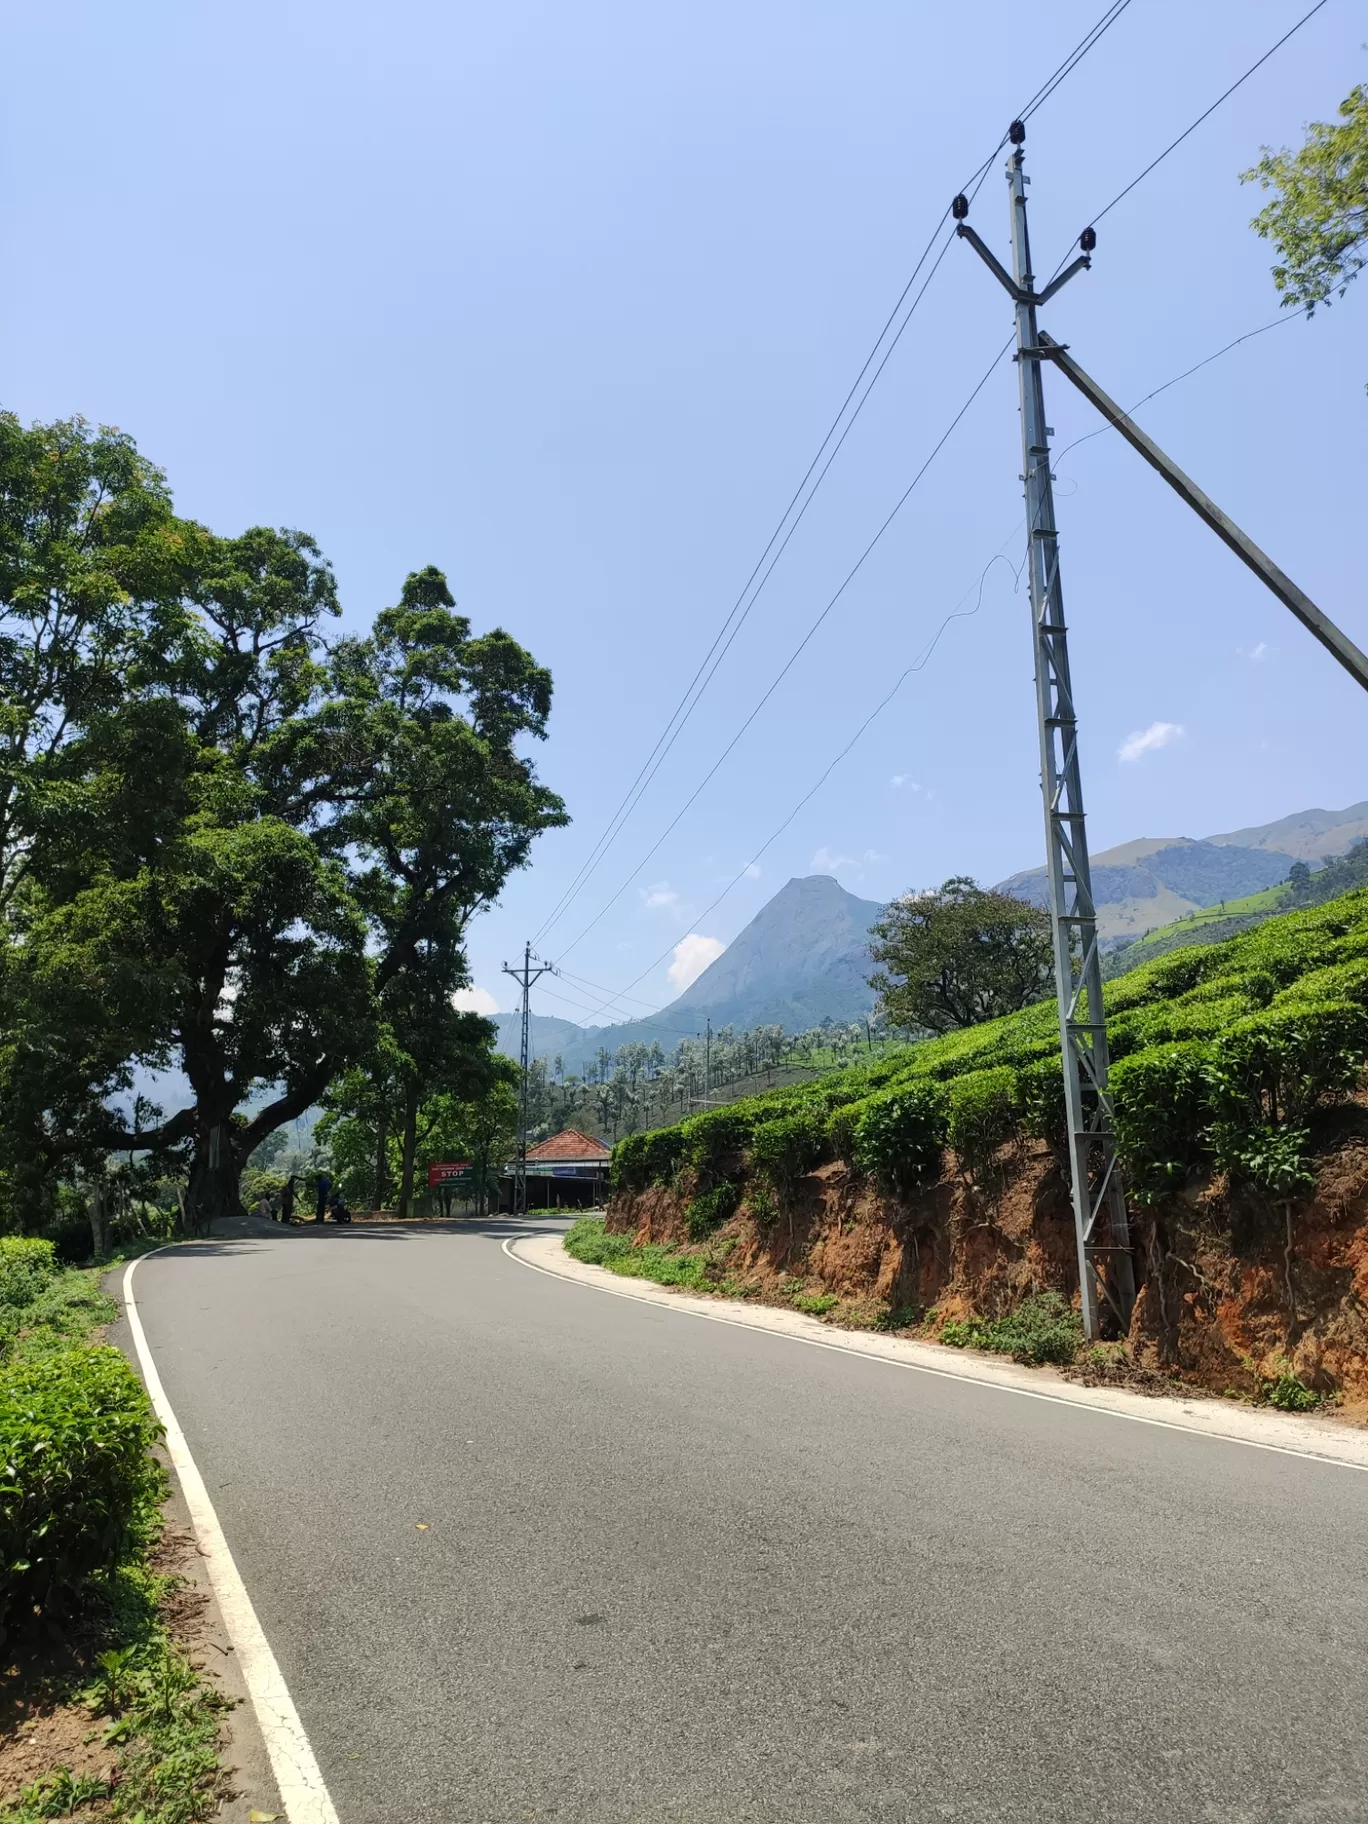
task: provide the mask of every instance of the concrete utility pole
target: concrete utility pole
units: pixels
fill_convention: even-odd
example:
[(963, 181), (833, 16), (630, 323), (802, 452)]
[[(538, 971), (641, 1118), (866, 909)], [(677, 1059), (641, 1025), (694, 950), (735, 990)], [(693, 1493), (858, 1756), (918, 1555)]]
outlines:
[(534, 957), (527, 942), (521, 969), (512, 968), (505, 961), (501, 970), (521, 985), (520, 1101), (518, 1133), (514, 1178), (513, 1215), (525, 1216), (527, 1211), (526, 1155), (529, 1114), (530, 1030), (530, 988), (545, 973), (557, 973), (555, 966)]
[(1023, 160), (1024, 125), (1014, 121), (1008, 134), (1013, 147), (1006, 169), (1010, 196), (1013, 272), (1009, 274), (965, 221), (969, 203), (961, 194), (952, 205), (959, 235), (968, 240), (1011, 296), (1015, 306), (1030, 588), (1048, 879), (1083, 1325), (1089, 1340), (1101, 1335), (1100, 1298), (1111, 1304), (1123, 1331), (1128, 1328), (1135, 1295), (1125, 1202), (1116, 1158), (1101, 975), (1062, 595), (1043, 386), (1036, 310), (1085, 267), (1097, 237), (1089, 228), (1081, 238), (1082, 254), (1037, 294), (1031, 267)]
[(704, 1103), (705, 1107), (711, 1106), (711, 1018), (707, 1015), (705, 1029), (705, 1070)]

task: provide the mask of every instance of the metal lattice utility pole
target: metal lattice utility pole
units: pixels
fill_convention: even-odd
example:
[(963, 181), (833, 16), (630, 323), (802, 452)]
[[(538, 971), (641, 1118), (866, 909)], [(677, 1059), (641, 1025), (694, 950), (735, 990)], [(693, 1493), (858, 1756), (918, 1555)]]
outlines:
[(1031, 267), (1022, 147), (1025, 127), (1014, 121), (1007, 170), (1010, 193), (1013, 272), (1009, 275), (965, 221), (967, 200), (957, 196), (953, 208), (960, 236), (969, 240), (1013, 298), (1015, 305), (1028, 553), (1048, 877), (1083, 1324), (1088, 1339), (1100, 1336), (1100, 1297), (1112, 1306), (1123, 1331), (1128, 1327), (1135, 1295), (1125, 1202), (1117, 1161), (1111, 1102), (1107, 1087), (1108, 1059), (1101, 975), (1061, 585), (1037, 319), (1037, 308), (1087, 265), (1096, 238), (1091, 228), (1081, 237), (1082, 255), (1037, 294)]
[(521, 969), (512, 968), (505, 961), (501, 970), (521, 985), (520, 1099), (518, 1132), (514, 1176), (513, 1215), (524, 1216), (527, 1212), (527, 1186), (526, 1163), (529, 1116), (530, 1030), (530, 988), (545, 973), (556, 973), (554, 966), (534, 958), (527, 942)]

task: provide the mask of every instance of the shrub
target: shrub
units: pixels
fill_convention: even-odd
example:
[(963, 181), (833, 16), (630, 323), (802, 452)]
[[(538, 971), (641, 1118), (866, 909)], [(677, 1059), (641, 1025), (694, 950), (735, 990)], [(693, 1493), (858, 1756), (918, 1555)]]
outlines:
[(1352, 1002), (1280, 1005), (1238, 1021), (1218, 1042), (1207, 1070), (1208, 1091), (1214, 1114), (1221, 1122), (1247, 1125), (1251, 1132), (1259, 1126), (1302, 1121), (1319, 1102), (1353, 1087), (1368, 1051), (1368, 1011)]
[(1315, 1409), (1321, 1404), (1321, 1396), (1308, 1386), (1292, 1371), (1286, 1369), (1273, 1380), (1265, 1383), (1264, 1396), (1268, 1403), (1281, 1410), (1291, 1412), (1303, 1412)]
[(668, 1184), (673, 1177), (682, 1159), (686, 1143), (682, 1127), (676, 1126), (628, 1136), (618, 1142), (613, 1150), (611, 1170), (611, 1189), (637, 1193), (654, 1184)]
[(126, 1359), (115, 1348), (82, 1346), (12, 1365), (0, 1371), (0, 1631), (13, 1613), (61, 1609), (91, 1575), (112, 1570), (155, 1532), (163, 1474), (148, 1452), (160, 1432), (144, 1390)]
[(1140, 1052), (1118, 1062), (1109, 1074), (1109, 1087), (1113, 1097), (1117, 1140), (1130, 1194), (1139, 1204), (1153, 1204), (1182, 1187), (1190, 1171), (1202, 1158), (1207, 1123), (1206, 1072), (1213, 1050), (1205, 1040), (1190, 1040)]
[(1074, 1361), (1082, 1341), (1081, 1321), (1066, 1301), (1056, 1292), (1043, 1292), (1030, 1296), (1008, 1314), (991, 1320), (974, 1317), (946, 1322), (939, 1339), (952, 1347), (972, 1347), (1012, 1355), (1016, 1360), (1035, 1365), (1047, 1363), (1068, 1364)]
[(758, 1234), (767, 1235), (780, 1218), (778, 1204), (770, 1187), (763, 1183), (753, 1183), (748, 1189), (746, 1206), (751, 1220)]
[(701, 1177), (710, 1178), (721, 1175), (745, 1147), (750, 1138), (753, 1122), (750, 1110), (740, 1103), (694, 1115), (683, 1123), (680, 1129), (683, 1139), (682, 1162), (692, 1166)]
[(751, 1145), (751, 1160), (753, 1165), (781, 1195), (786, 1194), (797, 1180), (828, 1156), (829, 1146), (826, 1134), (826, 1124), (818, 1108), (804, 1110), (766, 1123), (755, 1130)]
[(1022, 1121), (1026, 1131), (1048, 1144), (1058, 1159), (1068, 1159), (1068, 1131), (1062, 1060), (1057, 1046), (1054, 1054), (1020, 1070), (1018, 1087)]
[(694, 1198), (688, 1208), (686, 1219), (689, 1239), (699, 1243), (730, 1219), (739, 1204), (740, 1192), (730, 1183), (723, 1181), (708, 1191)]
[(793, 1295), (791, 1302), (796, 1309), (807, 1314), (819, 1317), (824, 1316), (839, 1303), (838, 1294), (832, 1293), (805, 1294), (800, 1292)]
[(949, 1142), (962, 1163), (974, 1172), (987, 1166), (997, 1151), (1018, 1131), (1020, 1102), (1018, 1072), (1010, 1066), (1003, 1065), (954, 1078), (947, 1087), (948, 1122), (947, 1131)]
[(905, 1193), (935, 1178), (941, 1167), (946, 1127), (945, 1093), (939, 1085), (927, 1081), (900, 1084), (871, 1096), (864, 1101), (855, 1130), (853, 1152), (855, 1166), (893, 1190)]
[(1209, 1132), (1215, 1161), (1234, 1177), (1277, 1201), (1288, 1201), (1313, 1185), (1315, 1176), (1307, 1154), (1309, 1135), (1305, 1129), (1261, 1123), (1250, 1126), (1240, 1121), (1215, 1122)]
[(0, 1237), (0, 1306), (18, 1308), (32, 1303), (52, 1280), (56, 1271), (54, 1243), (50, 1239), (15, 1236)]

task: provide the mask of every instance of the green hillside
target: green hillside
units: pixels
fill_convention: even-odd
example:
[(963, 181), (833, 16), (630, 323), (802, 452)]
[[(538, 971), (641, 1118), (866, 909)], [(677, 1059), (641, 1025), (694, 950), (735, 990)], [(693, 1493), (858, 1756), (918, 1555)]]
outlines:
[[(1354, 1086), (1368, 1056), (1368, 888), (1312, 909), (1285, 914), (1224, 942), (1189, 946), (1121, 976), (1106, 987), (1118, 1135), (1130, 1196), (1139, 1203), (1161, 1201), (1197, 1170), (1220, 1167), (1272, 1197), (1286, 1198), (1310, 1182), (1308, 1122), (1316, 1109)], [(837, 1157), (898, 1193), (936, 1178), (947, 1144), (971, 1168), (1021, 1133), (1062, 1145), (1063, 1097), (1055, 1006), (1047, 1001), (1004, 1019), (903, 1048), (879, 1060), (702, 1113), (671, 1127), (626, 1138), (614, 1150), (614, 1185), (625, 1192), (673, 1182), (683, 1170), (695, 1189), (689, 1225), (700, 1238), (731, 1215), (741, 1198), (783, 1194), (798, 1176)]]
[(1104, 975), (1117, 977), (1176, 949), (1230, 937), (1259, 924), (1277, 912), (1319, 905), (1368, 884), (1368, 841), (1359, 840), (1341, 857), (1328, 857), (1324, 866), (1297, 887), (1284, 882), (1255, 893), (1189, 913), (1137, 939), (1111, 950), (1104, 963)]

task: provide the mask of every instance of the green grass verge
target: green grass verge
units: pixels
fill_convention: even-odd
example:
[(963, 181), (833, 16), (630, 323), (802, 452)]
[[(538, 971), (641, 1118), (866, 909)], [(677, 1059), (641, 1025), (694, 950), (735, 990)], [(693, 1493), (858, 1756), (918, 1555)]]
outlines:
[[(79, 1775), (58, 1765), (0, 1807), (0, 1824), (36, 1824), (45, 1819), (88, 1816), (143, 1824), (202, 1824), (216, 1813), (223, 1787), (218, 1741), (227, 1700), (200, 1675), (172, 1629), (176, 1598), (184, 1579), (159, 1572), (148, 1549), (87, 1584), (79, 1614), (70, 1617), (61, 1634), (10, 1637), (5, 1659), (16, 1662), (34, 1708), (69, 1705), (89, 1711), (89, 1732), (111, 1750), (113, 1778)], [(59, 1270), (28, 1304), (0, 1308), (0, 1358), (10, 1362), (38, 1361), (62, 1349), (97, 1342), (100, 1330), (117, 1316), (117, 1305), (102, 1292), (100, 1268)]]

